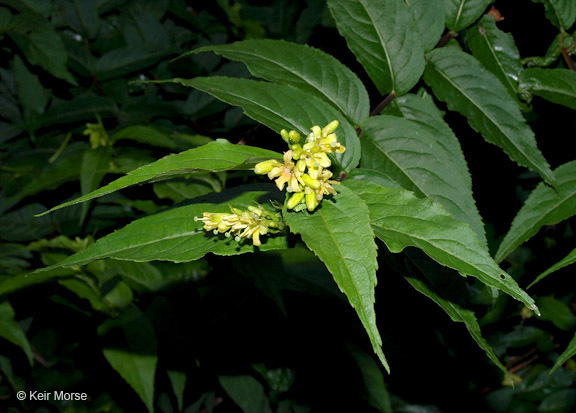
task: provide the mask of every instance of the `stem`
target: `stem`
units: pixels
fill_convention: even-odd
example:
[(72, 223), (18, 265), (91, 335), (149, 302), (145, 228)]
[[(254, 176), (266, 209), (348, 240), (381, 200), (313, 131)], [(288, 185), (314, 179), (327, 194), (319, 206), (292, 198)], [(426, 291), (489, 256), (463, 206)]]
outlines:
[(564, 58), (567, 64), (572, 71), (576, 71), (576, 67), (575, 67), (574, 63), (570, 57), (568, 52), (566, 48), (565, 47), (561, 47), (561, 51)]
[(451, 30), (444, 34), (443, 36), (435, 47), (436, 48), (440, 48), (444, 46), (453, 38), (459, 33), (456, 32)]
[(373, 116), (377, 115), (395, 98), (395, 94), (393, 90), (377, 107), (373, 110), (372, 111), (369, 116)]

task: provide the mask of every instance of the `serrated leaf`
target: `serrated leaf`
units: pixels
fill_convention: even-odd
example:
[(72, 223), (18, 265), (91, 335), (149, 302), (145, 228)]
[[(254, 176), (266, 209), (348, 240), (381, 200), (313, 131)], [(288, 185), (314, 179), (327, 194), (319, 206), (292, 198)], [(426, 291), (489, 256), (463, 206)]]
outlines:
[(512, 277), (501, 270), (491, 257), (468, 225), (454, 219), (438, 204), (429, 199), (416, 198), (413, 193), (402, 189), (386, 188), (372, 182), (356, 180), (347, 180), (342, 183), (353, 189), (367, 204), (370, 210), (371, 222), (375, 235), (385, 243), (391, 252), (398, 253), (408, 246), (418, 247), (434, 260), (463, 274), (474, 276), (487, 285), (503, 291), (537, 312), (533, 299), (520, 289)]
[(340, 120), (340, 125), (336, 132), (339, 142), (345, 146), (346, 150), (343, 154), (335, 156), (344, 169), (351, 169), (358, 165), (360, 157), (360, 143), (353, 126), (335, 109), (329, 104), (311, 95), (293, 87), (274, 84), (245, 79), (235, 79), (215, 76), (205, 78), (199, 77), (192, 79), (172, 79), (154, 83), (173, 82), (192, 87), (210, 94), (225, 102), (242, 108), (248, 116), (278, 132), (282, 129), (296, 130), (305, 136), (309, 134), (312, 126), (318, 125), (322, 127), (334, 120)]
[(418, 30), (423, 47), (425, 51), (430, 50), (437, 44), (441, 37), (444, 30), (445, 20), (445, 14), (443, 0), (404, 0), (410, 9), (415, 23)]
[(545, 8), (545, 12), (546, 16), (550, 22), (559, 28), (566, 30), (570, 29), (576, 19), (576, 3), (572, 0), (532, 0), (536, 3), (542, 3)]
[(154, 387), (157, 359), (157, 346), (154, 328), (146, 316), (134, 307), (117, 319), (110, 319), (100, 326), (98, 330), (100, 336), (106, 337), (110, 330), (119, 330), (123, 333), (116, 335), (122, 337), (119, 343), (113, 343), (114, 347), (104, 345), (103, 352), (106, 359), (110, 364), (134, 390), (145, 404), (149, 412), (153, 412), (154, 398)]
[(493, 0), (444, 0), (444, 5), (446, 16), (446, 27), (449, 29), (457, 32), (469, 26), (483, 14), (487, 7)]
[(349, 69), (332, 56), (320, 50), (304, 45), (278, 40), (263, 39), (261, 40), (247, 40), (225, 45), (201, 47), (190, 53), (198, 53), (210, 51), (227, 58), (245, 63), (252, 75), (279, 84), (293, 86), (330, 103), (334, 107), (340, 111), (356, 124), (368, 117), (370, 111), (368, 93), (359, 78)]
[(371, 181), (379, 184), (386, 187), (395, 188), (402, 188), (402, 185), (394, 180), (389, 176), (383, 172), (379, 170), (370, 169), (362, 168), (355, 168), (347, 177), (347, 179), (357, 179)]
[(471, 127), (482, 134), (485, 140), (500, 147), (516, 162), (538, 172), (546, 182), (555, 185), (554, 177), (547, 162), (537, 147), (533, 132), (523, 118), (517, 104), (496, 77), (482, 66), (474, 57), (453, 48), (443, 48), (434, 50), (428, 54), (428, 63), (424, 76), (424, 80), (433, 90), (436, 97), (447, 103), (449, 108), (457, 111), (466, 117)]
[(285, 220), (291, 231), (300, 234), (306, 244), (321, 260), (332, 274), (336, 283), (357, 313), (370, 338), (374, 351), (388, 372), (389, 367), (381, 348), (382, 341), (377, 328), (374, 309), (377, 261), (377, 247), (374, 241), (374, 234), (370, 225), (368, 208), (363, 200), (346, 187), (338, 187), (339, 193), (332, 199), (324, 199), (319, 208), (312, 213), (306, 212), (284, 212)]
[(126, 175), (95, 191), (71, 201), (62, 204), (51, 209), (47, 213), (72, 205), (87, 201), (133, 185), (151, 181), (156, 181), (181, 176), (206, 172), (215, 172), (233, 169), (249, 170), (258, 162), (272, 158), (280, 159), (281, 155), (275, 152), (254, 147), (232, 144), (225, 140), (220, 139), (203, 146), (176, 154), (167, 156), (155, 162), (143, 166), (130, 172)]
[(539, 275), (527, 288), (529, 288), (546, 277), (552, 273), (557, 271), (569, 265), (576, 263), (576, 248), (568, 254), (568, 255), (558, 262)]
[(554, 103), (560, 104), (576, 110), (576, 72), (572, 70), (559, 68), (557, 69), (546, 69), (534, 68), (524, 70), (520, 77), (520, 88)]
[(211, 194), (194, 200), (188, 205), (177, 207), (133, 221), (125, 227), (110, 234), (89, 247), (65, 259), (61, 263), (35, 271), (39, 273), (57, 268), (83, 265), (96, 260), (107, 258), (140, 262), (158, 260), (177, 262), (186, 262), (196, 260), (211, 252), (217, 255), (235, 255), (250, 252), (287, 248), (286, 235), (282, 234), (263, 236), (261, 247), (253, 247), (251, 240), (243, 239), (240, 243), (231, 238), (226, 238), (223, 234), (215, 235), (202, 229), (203, 223), (195, 221), (193, 217), (201, 217), (203, 212), (230, 212), (228, 204), (241, 209), (245, 209), (257, 202), (265, 205), (271, 198), (279, 202), (282, 195), (273, 184), (242, 186), (216, 194)]
[(15, 319), (15, 313), (11, 305), (8, 301), (0, 302), (0, 336), (14, 344), (22, 349), (26, 355), (30, 364), (33, 364), (33, 356), (31, 348), (25, 334), (18, 323)]
[(435, 263), (423, 259), (416, 254), (412, 253), (408, 253), (407, 258), (413, 269), (405, 279), (418, 291), (432, 300), (445, 311), (448, 316), (455, 322), (461, 322), (465, 324), (466, 328), (471, 336), (481, 349), (484, 350), (489, 359), (506, 375), (510, 374), (502, 364), (491, 347), (482, 336), (480, 327), (473, 311), (466, 308), (462, 298), (465, 294), (466, 288), (466, 281), (462, 279), (452, 277), (448, 285), (446, 279), (451, 276), (446, 269)]
[(466, 41), (473, 55), (489, 70), (496, 75), (501, 82), (510, 92), (513, 97), (517, 96), (519, 76), (522, 70), (522, 66), (519, 52), (515, 44), (514, 39), (511, 34), (499, 30), (493, 17), (489, 15), (485, 15), (478, 24), (469, 29), (466, 34)]
[(551, 375), (555, 370), (561, 366), (575, 355), (576, 355), (576, 333), (575, 335), (572, 339), (568, 345), (566, 349), (558, 358), (550, 372)]
[(576, 161), (571, 161), (557, 168), (554, 172), (555, 177), (558, 184), (557, 191), (541, 183), (532, 192), (514, 219), (510, 229), (501, 243), (495, 256), (495, 260), (499, 262), (504, 259), (521, 244), (525, 242), (538, 232), (543, 225), (553, 225), (571, 217), (576, 214)]
[(348, 46), (365, 69), (381, 94), (387, 94), (393, 91), (397, 96), (407, 92), (417, 83), (423, 72), (425, 63), (424, 58), (423, 48), (418, 31), (413, 30), (414, 22), (411, 12), (404, 0), (361, 0), (357, 1), (339, 0), (328, 0), (328, 6), (336, 22), (337, 27), (341, 35), (346, 39)]
[(478, 235), (479, 239), (486, 244), (482, 220), (476, 208), (469, 182), (464, 175), (455, 172), (461, 166), (452, 161), (451, 154), (435, 141), (434, 136), (411, 120), (390, 116), (382, 115), (369, 118), (362, 126), (363, 130), (362, 161), (360, 165), (364, 168), (382, 171), (408, 190), (415, 192), (419, 196), (425, 196), (443, 205), (453, 217), (470, 225)]

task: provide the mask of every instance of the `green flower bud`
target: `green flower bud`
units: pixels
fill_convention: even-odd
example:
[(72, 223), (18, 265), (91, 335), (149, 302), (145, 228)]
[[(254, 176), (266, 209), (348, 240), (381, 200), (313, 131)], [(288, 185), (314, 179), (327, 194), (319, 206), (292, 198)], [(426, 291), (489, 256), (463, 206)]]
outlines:
[(278, 162), (274, 160), (267, 160), (269, 161), (264, 161), (259, 163), (255, 165), (254, 172), (257, 174), (263, 175), (269, 173), (276, 165), (274, 165)]
[(301, 137), (301, 135), (296, 131), (293, 130), (289, 132), (289, 139), (291, 143), (296, 144), (300, 141)]
[(290, 144), (290, 140), (288, 131), (284, 129), (283, 128), (280, 132), (282, 138), (286, 143)]
[(296, 163), (296, 167), (299, 172), (304, 172), (306, 168), (306, 164), (305, 160), (301, 159)]
[(302, 202), (303, 199), (305, 194), (302, 192), (297, 192), (292, 195), (289, 200), (287, 204), (287, 209), (292, 209)]
[(318, 203), (318, 201), (316, 197), (316, 193), (313, 191), (305, 195), (306, 200), (306, 205), (307, 209), (311, 212), (317, 207)]
[(322, 129), (322, 135), (325, 136), (329, 135), (330, 134), (335, 131), (335, 130), (339, 125), (339, 121), (337, 120), (335, 120), (331, 122)]
[(320, 182), (318, 180), (311, 177), (307, 174), (303, 174), (302, 179), (307, 186), (313, 189), (319, 189), (321, 186)]

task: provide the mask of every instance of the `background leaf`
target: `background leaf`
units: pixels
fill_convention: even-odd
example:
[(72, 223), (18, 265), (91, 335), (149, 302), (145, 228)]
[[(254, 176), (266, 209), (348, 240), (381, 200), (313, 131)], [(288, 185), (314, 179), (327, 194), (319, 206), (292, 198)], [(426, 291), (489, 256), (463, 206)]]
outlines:
[(567, 347), (565, 351), (559, 356), (552, 369), (551, 372), (552, 373), (556, 370), (575, 355), (576, 355), (576, 333), (575, 335), (570, 342)]
[(437, 262), (456, 270), (462, 274), (474, 276), (487, 285), (503, 291), (535, 311), (538, 312), (533, 300), (517, 285), (513, 278), (500, 269), (487, 252), (469, 226), (454, 219), (439, 205), (428, 199), (420, 199), (404, 189), (386, 188), (375, 183), (357, 180), (347, 180), (343, 183), (354, 190), (367, 204), (370, 210), (371, 222), (375, 235), (385, 243), (391, 252), (398, 253), (410, 245), (419, 248)]
[(253, 377), (248, 375), (244, 375), (240, 376), (219, 376), (219, 382), (226, 392), (232, 399), (245, 413), (258, 412), (272, 412), (269, 405), (268, 400), (265, 394), (263, 385)]
[(533, 0), (534, 2), (543, 4), (545, 8), (545, 12), (546, 16), (550, 22), (559, 28), (566, 30), (570, 29), (576, 19), (576, 3), (570, 0)]
[(345, 187), (339, 187), (339, 193), (332, 199), (324, 199), (319, 208), (312, 213), (306, 212), (285, 212), (285, 220), (291, 231), (301, 235), (304, 242), (320, 259), (332, 274), (341, 291), (345, 293), (350, 303), (354, 307), (368, 334), (374, 350), (384, 367), (390, 370), (381, 348), (382, 343), (376, 323), (374, 308), (377, 261), (376, 263), (377, 249), (369, 220), (368, 209), (362, 200), (349, 189)]
[(492, 1), (493, 0), (444, 0), (444, 4), (446, 16), (446, 27), (449, 29), (457, 32), (467, 27), (480, 17)]
[(557, 168), (554, 172), (558, 186), (556, 191), (542, 183), (538, 185), (530, 195), (514, 219), (510, 229), (502, 241), (495, 256), (495, 260), (499, 262), (503, 260), (520, 245), (525, 242), (538, 232), (543, 225), (551, 225), (556, 224), (576, 214), (576, 161), (571, 161)]
[(8, 301), (0, 302), (0, 336), (16, 345), (22, 349), (26, 355), (30, 364), (33, 364), (33, 354), (28, 340), (24, 332), (18, 323), (16, 322), (14, 310)]
[(330, 103), (334, 107), (347, 116), (349, 120), (357, 124), (369, 116), (370, 104), (367, 92), (363, 84), (353, 72), (333, 57), (320, 50), (304, 45), (278, 40), (248, 40), (225, 45), (200, 47), (191, 53), (198, 53), (210, 51), (232, 60), (240, 61), (246, 64), (252, 75), (283, 85), (291, 85)]
[(431, 50), (436, 45), (440, 39), (444, 30), (445, 14), (443, 0), (404, 0), (410, 9), (410, 10), (419, 33), (422, 44), (425, 51)]
[(534, 68), (524, 70), (520, 77), (520, 88), (554, 103), (560, 104), (576, 110), (576, 72), (572, 70), (559, 68), (557, 69), (546, 69)]
[(539, 275), (528, 287), (529, 289), (533, 285), (540, 281), (552, 273), (561, 269), (569, 265), (576, 263), (576, 249), (574, 249), (565, 257), (561, 260)]
[(470, 186), (470, 181), (466, 179), (466, 174), (462, 175), (454, 172), (460, 165), (452, 161), (451, 153), (446, 151), (441, 145), (435, 142), (434, 136), (411, 120), (390, 116), (382, 115), (369, 118), (363, 125), (362, 167), (383, 172), (407, 189), (417, 194), (434, 200), (443, 205), (453, 217), (470, 225), (478, 235), (479, 239), (486, 245), (483, 223), (475, 205)]
[(550, 184), (555, 184), (553, 175), (547, 162), (537, 147), (533, 132), (527, 124), (521, 114), (517, 104), (495, 76), (482, 67), (476, 59), (469, 55), (453, 48), (444, 48), (434, 50), (428, 54), (428, 63), (424, 76), (425, 81), (433, 90), (436, 97), (447, 103), (449, 108), (457, 111), (466, 117), (471, 127), (482, 134), (485, 140), (499, 146), (517, 163), (539, 172), (543, 179)]
[(410, 90), (417, 82), (421, 76), (425, 65), (422, 45), (417, 31), (412, 29), (414, 24), (411, 12), (404, 0), (361, 0), (352, 2), (345, 0), (329, 0), (328, 5), (340, 33), (346, 40), (349, 47), (363, 66), (381, 94), (387, 94), (391, 92), (400, 95)]

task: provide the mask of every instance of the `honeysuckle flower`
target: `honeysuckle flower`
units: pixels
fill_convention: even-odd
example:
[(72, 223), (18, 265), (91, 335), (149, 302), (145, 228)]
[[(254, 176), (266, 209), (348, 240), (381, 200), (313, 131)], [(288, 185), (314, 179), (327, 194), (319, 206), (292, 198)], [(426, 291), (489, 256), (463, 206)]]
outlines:
[(276, 185), (281, 192), (284, 188), (285, 184), (289, 184), (287, 188), (288, 192), (297, 192), (301, 191), (300, 184), (302, 172), (301, 173), (292, 160), (292, 151), (288, 151), (283, 155), (284, 162), (283, 164), (278, 161), (274, 160), (265, 161), (260, 163), (255, 166), (255, 173), (260, 174), (266, 174), (270, 180), (276, 179)]
[(261, 205), (248, 207), (245, 211), (230, 206), (231, 213), (220, 213), (204, 212), (202, 218), (194, 217), (194, 221), (202, 221), (204, 224), (203, 229), (207, 231), (211, 231), (215, 234), (224, 233), (228, 238), (234, 233), (236, 242), (244, 238), (251, 238), (254, 246), (261, 246), (260, 235), (279, 232), (284, 229), (284, 224), (282, 223), (278, 214), (267, 211)]

